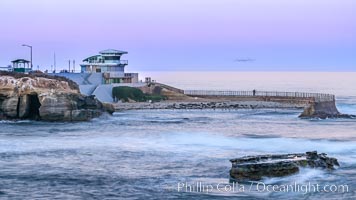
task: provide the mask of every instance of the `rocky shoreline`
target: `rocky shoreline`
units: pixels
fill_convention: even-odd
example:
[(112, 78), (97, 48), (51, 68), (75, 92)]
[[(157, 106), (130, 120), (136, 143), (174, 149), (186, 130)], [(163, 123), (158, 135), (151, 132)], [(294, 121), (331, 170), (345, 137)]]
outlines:
[(330, 111), (325, 113), (322, 109), (315, 110), (312, 109), (313, 105), (308, 106), (307, 104), (293, 103), (287, 103), (264, 101), (252, 101), (254, 100), (246, 101), (214, 101), (210, 99), (210, 101), (203, 101), (200, 99), (195, 101), (165, 101), (152, 103), (144, 102), (119, 103), (113, 104), (116, 112), (128, 110), (153, 110), (157, 109), (178, 110), (196, 110), (209, 109), (213, 110), (218, 109), (224, 110), (245, 109), (291, 109), (304, 110), (302, 114), (298, 117), (304, 119), (320, 119), (337, 118), (352, 119), (356, 119), (355, 115), (342, 114), (337, 111), (335, 112)]
[(181, 90), (176, 89), (163, 85), (148, 85), (139, 89), (146, 94), (157, 95), (161, 95), (167, 98), (168, 100), (153, 103), (149, 102), (136, 102), (108, 104), (100, 102), (93, 95), (87, 96), (80, 94), (78, 85), (74, 82), (68, 79), (61, 77), (52, 76), (45, 74), (26, 74), (10, 72), (0, 72), (0, 119), (8, 119), (12, 120), (21, 119), (27, 119), (51, 121), (85, 121), (98, 116), (105, 112), (112, 113), (116, 111), (149, 109), (194, 109), (198, 110), (205, 109), (299, 109), (304, 110), (299, 118), (318, 118), (322, 119), (331, 118), (356, 118), (356, 116), (352, 115), (340, 114), (336, 107), (335, 101), (317, 102), (310, 98), (273, 97), (243, 96), (232, 97), (228, 96), (196, 97), (198, 96), (184, 95)]
[(78, 86), (73, 82), (62, 77), (58, 77), (41, 74), (27, 74), (11, 72), (0, 72), (0, 120), (13, 120), (26, 119), (48, 121), (86, 121), (99, 116), (104, 113), (113, 113), (114, 109), (112, 105), (102, 103), (93, 96), (87, 96), (80, 94)]
[(354, 119), (356, 118), (356, 115), (343, 114), (339, 112), (337, 108), (336, 109), (336, 105), (335, 101), (330, 101), (332, 102), (316, 102), (311, 104), (307, 107), (305, 108), (303, 112), (299, 117), (302, 118), (317, 118), (322, 119), (335, 118)]
[(225, 110), (244, 109), (296, 109), (304, 111), (299, 116), (299, 118), (306, 119), (324, 119), (333, 118), (356, 119), (356, 116), (354, 115), (343, 114), (338, 111), (336, 107), (335, 102), (326, 102), (320, 109), (320, 106), (313, 103), (307, 102), (292, 101), (286, 102), (267, 101), (255, 100), (252, 99), (248, 100), (239, 99), (237, 100), (229, 100), (217, 98), (215, 99), (206, 99), (198, 98), (200, 99), (176, 100), (171, 100), (151, 103), (147, 102), (127, 102), (123, 103), (121, 102), (113, 104), (114, 107), (117, 112), (128, 110), (144, 110), (157, 109), (180, 110), (193, 110), (212, 109), (210, 110), (219, 109)]
[(132, 101), (124, 103), (120, 102), (114, 104), (115, 110), (118, 111), (128, 110), (161, 109), (242, 109), (299, 109), (303, 111), (299, 118), (308, 119), (319, 118), (317, 119), (338, 118), (356, 118), (354, 115), (341, 114), (336, 107), (335, 96), (330, 94), (308, 93), (266, 92), (266, 95), (244, 95), (246, 92), (239, 95), (223, 95), (233, 93), (231, 92), (215, 91), (215, 96), (213, 91), (191, 91), (186, 94), (183, 90), (158, 83), (153, 83), (139, 88), (143, 93), (153, 95), (160, 95), (166, 97), (166, 101), (147, 103), (149, 102), (138, 102)]
[(185, 101), (181, 102), (177, 101), (164, 101), (166, 102), (144, 103), (118, 103), (114, 105), (116, 111), (130, 110), (161, 109), (175, 109), (179, 110), (188, 109), (194, 110), (209, 109), (260, 109), (267, 108), (265, 109), (272, 108), (270, 109), (278, 108), (303, 109), (303, 106), (295, 104), (286, 104), (275, 102), (248, 101), (215, 101), (217, 102), (211, 101), (195, 101), (197, 102)]

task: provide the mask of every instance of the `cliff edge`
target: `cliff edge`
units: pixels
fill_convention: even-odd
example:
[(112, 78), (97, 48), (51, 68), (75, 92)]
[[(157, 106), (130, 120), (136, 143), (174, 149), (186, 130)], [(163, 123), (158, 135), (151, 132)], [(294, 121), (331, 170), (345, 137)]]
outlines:
[(86, 121), (99, 116), (105, 112), (112, 113), (114, 110), (112, 105), (104, 104), (99, 101), (93, 96), (87, 96), (80, 94), (78, 85), (71, 80), (61, 77), (52, 76), (44, 74), (25, 74), (13, 72), (0, 72), (0, 120), (23, 119), (50, 121)]

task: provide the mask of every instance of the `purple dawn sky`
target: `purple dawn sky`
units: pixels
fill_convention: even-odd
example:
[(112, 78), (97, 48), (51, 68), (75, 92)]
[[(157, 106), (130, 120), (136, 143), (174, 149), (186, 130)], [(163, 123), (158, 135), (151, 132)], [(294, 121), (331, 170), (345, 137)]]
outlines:
[[(56, 52), (58, 69), (67, 67), (69, 58), (78, 64), (86, 57), (97, 53), (101, 50), (111, 48), (128, 51), (124, 58), (129, 60), (129, 71), (163, 70), (223, 70), (280, 71), (356, 71), (356, 0), (181, 0), (177, 1), (159, 0), (0, 0), (0, 66), (6, 66), (15, 58), (29, 58), (29, 49), (20, 45), (24, 43), (34, 45), (34, 66), (39, 65), (41, 69), (49, 69), (53, 62), (53, 53)], [(236, 62), (236, 59), (255, 59), (251, 62)]]

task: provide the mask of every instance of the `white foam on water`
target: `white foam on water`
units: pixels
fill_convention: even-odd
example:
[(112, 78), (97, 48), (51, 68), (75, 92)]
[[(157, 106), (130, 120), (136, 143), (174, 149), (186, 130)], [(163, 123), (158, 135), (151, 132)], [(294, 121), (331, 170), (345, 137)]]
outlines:
[(149, 136), (136, 135), (119, 135), (115, 136), (111, 135), (87, 135), (83, 136), (51, 137), (2, 137), (0, 140), (0, 152), (19, 152), (46, 151), (62, 149), (84, 149), (88, 148), (97, 149), (106, 149), (111, 148), (118, 151), (122, 150), (137, 151), (158, 151), (174, 153), (183, 153), (209, 157), (228, 156), (226, 159), (247, 155), (282, 153), (301, 153), (316, 150), (320, 152), (326, 153), (331, 156), (337, 155), (340, 156), (348, 156), (346, 162), (352, 163), (356, 162), (356, 158), (352, 156), (356, 151), (356, 143), (354, 142), (303, 139), (287, 138), (257, 138), (229, 137), (211, 133), (168, 133)]
[(264, 183), (269, 184), (274, 184), (282, 182), (283, 183), (295, 183), (302, 184), (310, 182), (311, 180), (315, 180), (319, 178), (322, 178), (327, 176), (325, 171), (319, 169), (305, 168), (300, 168), (300, 172), (293, 175), (284, 177), (269, 178), (265, 178), (263, 181)]
[(0, 120), (0, 124), (11, 124), (26, 123), (30, 123), (33, 121), (29, 120), (15, 120), (17, 121), (11, 120)]
[(351, 114), (356, 115), (356, 104), (338, 104), (337, 107), (340, 112), (344, 114)]
[(356, 143), (354, 142), (339, 141), (321, 140), (300, 139), (294, 138), (253, 138), (235, 137), (231, 137), (221, 136), (217, 134), (203, 133), (176, 133), (174, 134), (166, 134), (167, 139), (165, 140), (169, 143), (176, 145), (195, 147), (203, 147), (230, 148), (235, 148), (245, 150), (260, 152), (302, 152), (314, 150), (338, 154), (348, 152), (356, 152)]

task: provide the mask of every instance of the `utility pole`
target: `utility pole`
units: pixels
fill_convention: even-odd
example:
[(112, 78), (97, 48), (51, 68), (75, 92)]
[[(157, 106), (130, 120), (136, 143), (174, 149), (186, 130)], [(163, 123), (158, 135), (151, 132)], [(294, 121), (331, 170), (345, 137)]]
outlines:
[(68, 60), (69, 68), (69, 72), (68, 70), (69, 74), (71, 70), (70, 71), (71, 67), (71, 60)]
[(56, 70), (56, 55), (54, 51), (54, 73)]

